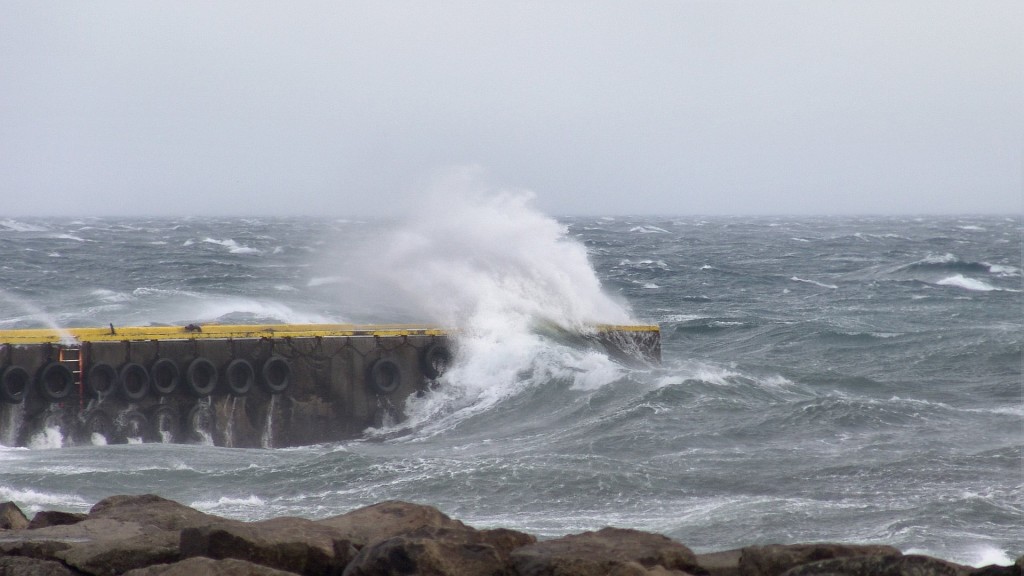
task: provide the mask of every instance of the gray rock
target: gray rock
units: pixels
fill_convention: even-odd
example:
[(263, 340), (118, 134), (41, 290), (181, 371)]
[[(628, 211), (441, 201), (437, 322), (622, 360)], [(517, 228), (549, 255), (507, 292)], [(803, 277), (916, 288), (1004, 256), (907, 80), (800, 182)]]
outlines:
[(794, 567), (817, 561), (839, 558), (869, 556), (878, 556), (889, 557), (902, 555), (901, 551), (890, 546), (870, 545), (853, 545), (830, 543), (754, 546), (742, 548), (739, 563), (739, 573), (745, 576), (777, 576)]
[(188, 527), (210, 524), (224, 520), (222, 518), (204, 513), (176, 502), (151, 494), (144, 495), (129, 495), (113, 496), (102, 500), (93, 506), (88, 515), (88, 519), (107, 519), (125, 522), (134, 522), (143, 526), (152, 526), (165, 530), (178, 530)]
[(895, 556), (875, 555), (838, 558), (813, 562), (796, 567), (784, 572), (784, 576), (965, 576), (970, 573), (970, 568), (926, 556), (916, 555)]
[(697, 555), (697, 563), (712, 576), (740, 576), (739, 563), (742, 551), (740, 548), (732, 550), (722, 551)]
[(395, 576), (413, 574), (424, 576), (509, 576), (511, 571), (494, 546), (461, 542), (453, 540), (400, 536), (365, 546), (344, 571), (344, 576)]
[(28, 527), (29, 521), (19, 507), (12, 501), (0, 503), (0, 530), (20, 530)]
[(541, 576), (570, 575), (577, 576), (604, 575), (617, 571), (632, 570), (630, 563), (636, 563), (648, 571), (658, 567), (699, 575), (709, 574), (697, 563), (696, 557), (689, 548), (662, 535), (626, 529), (605, 528), (597, 532), (588, 532), (540, 542), (517, 549), (510, 554), (513, 565), (521, 576)]
[(179, 533), (175, 531), (158, 530), (123, 540), (105, 540), (76, 544), (65, 550), (57, 552), (54, 556), (68, 565), (85, 573), (98, 576), (117, 575), (129, 570), (180, 560), (179, 541)]
[(185, 528), (181, 531), (180, 546), (182, 557), (204, 556), (215, 559), (235, 558), (278, 569), (303, 574), (339, 574), (357, 552), (343, 532), (324, 524), (300, 518), (281, 517), (264, 521), (248, 523), (225, 521), (218, 524)]
[(68, 525), (75, 524), (86, 519), (88, 515), (80, 513), (74, 513), (59, 511), (39, 511), (28, 524), (27, 529), (32, 530), (52, 526)]
[(0, 556), (0, 575), (7, 576), (76, 576), (76, 573), (58, 562), (18, 556)]
[(170, 564), (161, 564), (133, 570), (126, 572), (123, 576), (294, 576), (295, 573), (280, 570), (237, 559), (225, 559), (217, 560), (201, 557), (194, 557)]
[(387, 501), (361, 508), (345, 514), (320, 520), (319, 523), (339, 531), (356, 545), (361, 546), (403, 535), (426, 528), (447, 529), (468, 529), (466, 525), (449, 517), (433, 507), (398, 501)]

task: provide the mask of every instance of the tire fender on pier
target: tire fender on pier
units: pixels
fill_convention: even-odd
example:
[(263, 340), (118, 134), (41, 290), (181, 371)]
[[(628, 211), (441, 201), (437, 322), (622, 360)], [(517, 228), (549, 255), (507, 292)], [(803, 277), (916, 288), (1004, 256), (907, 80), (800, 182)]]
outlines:
[(121, 368), (119, 377), (118, 386), (121, 395), (127, 400), (131, 402), (139, 401), (143, 399), (149, 394), (150, 386), (150, 376), (147, 370), (141, 364), (135, 363), (127, 363)]
[(15, 365), (11, 365), (4, 368), (0, 373), (0, 401), (11, 404), (19, 404), (24, 401), (25, 395), (31, 379), (28, 371), (21, 367)]
[(255, 370), (250, 362), (241, 358), (236, 358), (229, 363), (225, 371), (225, 377), (228, 390), (232, 395), (239, 396), (245, 396), (251, 392), (256, 377)]
[(284, 357), (278, 356), (270, 356), (263, 364), (260, 370), (262, 386), (271, 394), (279, 394), (284, 392), (290, 386), (290, 378), (291, 368), (289, 363)]
[(375, 361), (370, 367), (367, 373), (367, 381), (371, 388), (377, 393), (383, 395), (387, 395), (396, 391), (401, 386), (401, 370), (399, 365), (392, 360), (383, 358)]
[(427, 347), (423, 352), (420, 359), (422, 372), (429, 379), (435, 379), (446, 371), (452, 360), (452, 354), (448, 347), (440, 343), (434, 343)]
[(118, 384), (118, 374), (116, 369), (112, 365), (101, 362), (92, 365), (87, 374), (85, 385), (86, 391), (91, 395), (97, 397), (103, 397), (115, 389)]
[(213, 393), (216, 388), (218, 379), (216, 366), (208, 359), (204, 357), (196, 357), (189, 365), (186, 371), (185, 383), (188, 389), (195, 397), (200, 398), (206, 397)]
[(45, 399), (51, 402), (59, 402), (68, 398), (74, 390), (75, 378), (70, 368), (58, 362), (49, 362), (40, 369), (37, 378), (37, 386), (40, 393)]
[(152, 365), (150, 369), (150, 373), (152, 388), (161, 396), (165, 396), (173, 394), (176, 390), (181, 379), (180, 369), (174, 360), (165, 357), (157, 359)]

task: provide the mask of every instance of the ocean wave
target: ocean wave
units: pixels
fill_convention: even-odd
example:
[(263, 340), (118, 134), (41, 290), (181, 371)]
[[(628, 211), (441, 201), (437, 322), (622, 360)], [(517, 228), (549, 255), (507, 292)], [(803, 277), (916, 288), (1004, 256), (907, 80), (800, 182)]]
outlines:
[(833, 290), (838, 289), (838, 286), (824, 283), (812, 280), (805, 279), (794, 276), (789, 279), (792, 281), (810, 284), (824, 288), (831, 289)]
[(262, 254), (261, 250), (243, 245), (241, 245), (232, 239), (221, 240), (208, 237), (203, 240), (204, 243), (219, 245), (229, 249), (227, 250), (233, 254)]
[(670, 232), (662, 228), (651, 225), (645, 225), (641, 226), (637, 226), (630, 228), (630, 232), (640, 233), (645, 234), (669, 234)]
[(0, 220), (0, 225), (9, 231), (18, 232), (44, 232), (48, 230), (47, 228), (37, 225), (23, 222), (11, 219)]
[(1020, 290), (997, 287), (980, 280), (966, 277), (960, 274), (944, 278), (935, 283), (942, 286), (949, 286), (971, 291), (988, 292), (995, 291), (1016, 292), (1020, 292)]
[(46, 492), (35, 490), (30, 488), (22, 489), (0, 485), (0, 501), (14, 501), (23, 511), (35, 513), (44, 510), (57, 509), (88, 510), (93, 504), (76, 495), (66, 493)]

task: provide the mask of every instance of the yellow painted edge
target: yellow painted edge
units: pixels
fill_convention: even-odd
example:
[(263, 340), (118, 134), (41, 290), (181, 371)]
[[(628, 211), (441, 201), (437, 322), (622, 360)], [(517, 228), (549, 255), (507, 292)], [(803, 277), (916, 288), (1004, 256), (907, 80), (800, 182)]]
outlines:
[[(199, 330), (191, 330), (182, 326), (115, 327), (112, 334), (110, 328), (26, 329), (0, 331), (0, 343), (14, 344), (31, 343), (60, 343), (70, 340), (82, 342), (121, 341), (134, 340), (178, 340), (235, 339), (370, 336), (377, 337), (397, 337), (418, 335), (445, 336), (453, 331), (429, 325), (384, 324), (380, 325), (327, 324), (220, 325), (215, 324), (199, 325)], [(602, 324), (596, 326), (597, 332), (660, 332), (659, 325), (614, 325)]]

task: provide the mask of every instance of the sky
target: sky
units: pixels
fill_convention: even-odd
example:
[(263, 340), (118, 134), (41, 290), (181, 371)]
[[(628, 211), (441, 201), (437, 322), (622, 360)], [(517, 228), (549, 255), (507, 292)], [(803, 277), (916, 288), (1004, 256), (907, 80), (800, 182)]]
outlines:
[(260, 215), (375, 216), (395, 213), (451, 171), (474, 167), (484, 188), (531, 190), (538, 208), (553, 215), (1020, 214), (1024, 211), (1024, 6), (1019, 0), (785, 1), (394, 1), (390, 2), (120, 1), (76, 2), (0, 0), (0, 217), (90, 215)]

